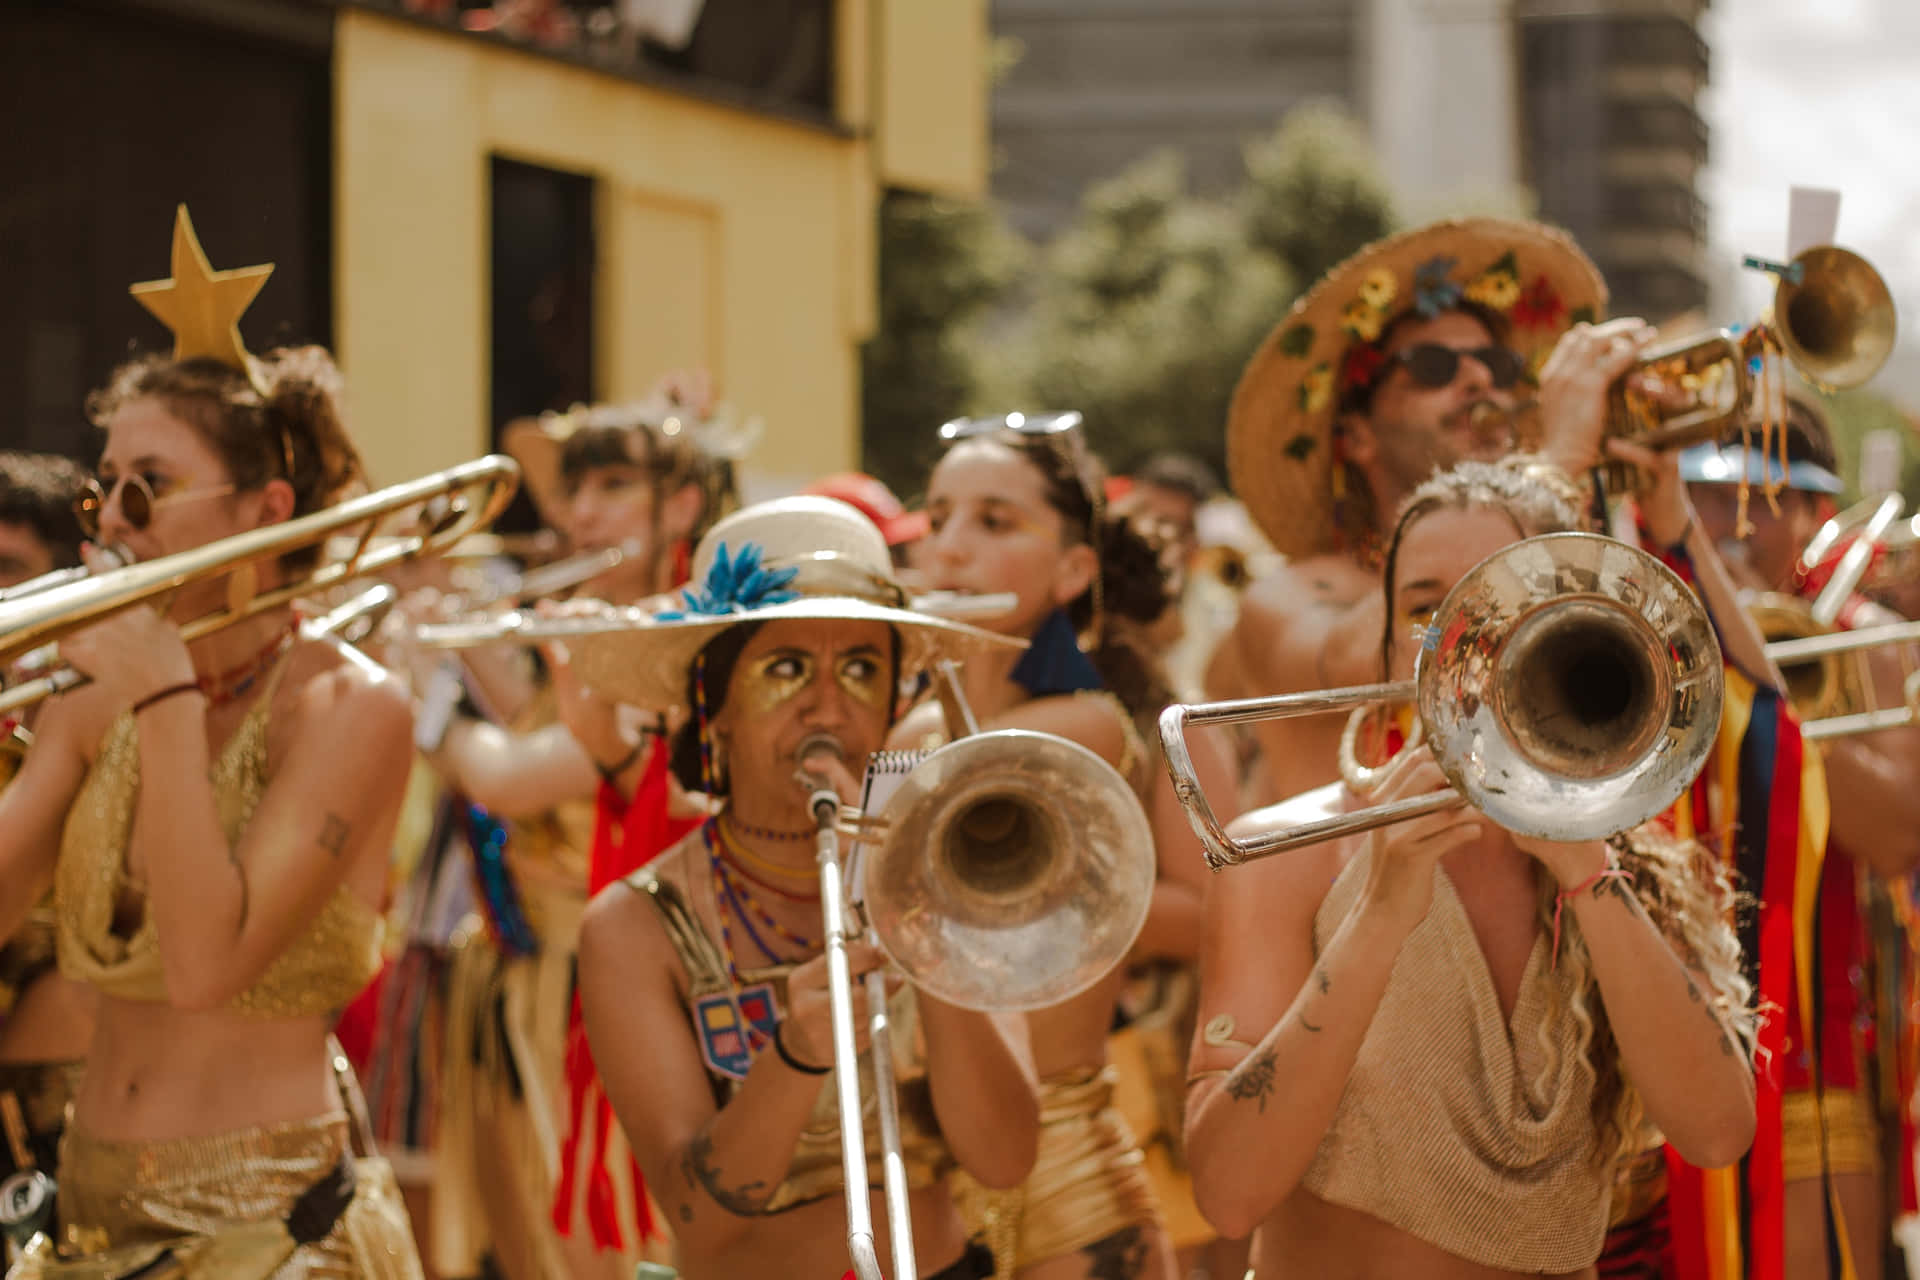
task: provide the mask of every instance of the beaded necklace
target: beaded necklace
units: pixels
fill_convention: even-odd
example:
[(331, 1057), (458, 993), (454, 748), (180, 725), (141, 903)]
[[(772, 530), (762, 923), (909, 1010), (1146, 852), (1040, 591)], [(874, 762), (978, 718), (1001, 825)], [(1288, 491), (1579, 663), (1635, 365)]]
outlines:
[(246, 693), (262, 673), (269, 669), (290, 646), (298, 630), (300, 618), (294, 615), (283, 630), (258, 652), (227, 670), (198, 677), (195, 682), (212, 708), (229, 703)]
[[(817, 879), (817, 872), (810, 868), (798, 869), (771, 862), (757, 855), (742, 845), (723, 827), (719, 834), (732, 860), (742, 871), (750, 865), (762, 877), (772, 877), (798, 881), (813, 881)], [(721, 815), (727, 827), (735, 827), (752, 835), (751, 829), (743, 827), (729, 816)]]

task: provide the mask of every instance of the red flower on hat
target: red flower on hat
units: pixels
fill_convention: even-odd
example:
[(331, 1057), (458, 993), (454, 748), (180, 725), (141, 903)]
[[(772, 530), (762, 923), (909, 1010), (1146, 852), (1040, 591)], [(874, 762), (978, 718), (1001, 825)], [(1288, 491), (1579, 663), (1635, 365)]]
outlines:
[(1341, 388), (1343, 393), (1358, 387), (1370, 385), (1386, 363), (1386, 355), (1370, 343), (1358, 342), (1350, 347), (1343, 361), (1341, 377)]
[(1514, 305), (1510, 314), (1515, 324), (1522, 329), (1538, 329), (1556, 327), (1566, 314), (1565, 304), (1548, 278), (1543, 273), (1526, 289)]

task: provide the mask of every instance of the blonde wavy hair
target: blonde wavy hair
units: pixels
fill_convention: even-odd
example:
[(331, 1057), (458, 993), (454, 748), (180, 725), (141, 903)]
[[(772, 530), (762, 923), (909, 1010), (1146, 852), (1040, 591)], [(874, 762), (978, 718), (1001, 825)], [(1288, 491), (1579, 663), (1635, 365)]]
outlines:
[[(1758, 1037), (1753, 988), (1742, 972), (1740, 946), (1732, 921), (1740, 900), (1725, 868), (1697, 841), (1681, 840), (1654, 822), (1614, 836), (1610, 843), (1648, 917), (1684, 962), (1704, 975), (1711, 989), (1706, 995), (1722, 1024), (1751, 1061)], [(1399, 548), (1409, 529), (1435, 511), (1484, 509), (1507, 516), (1521, 537), (1583, 529), (1581, 491), (1559, 469), (1537, 456), (1520, 454), (1492, 463), (1464, 462), (1423, 482), (1404, 502), (1385, 556), (1383, 581), (1389, 621), (1382, 639), (1382, 668), (1390, 670), (1394, 632), (1392, 603)], [(1591, 1113), (1596, 1135), (1596, 1163), (1609, 1170), (1637, 1151), (1645, 1113), (1639, 1097), (1624, 1078), (1619, 1053), (1577, 921), (1563, 917), (1552, 1013), (1539, 1023), (1539, 1041), (1544, 1053), (1541, 1080), (1550, 1079), (1560, 1067), (1552, 1029), (1569, 1016), (1578, 1029), (1579, 1066), (1591, 1086)], [(1537, 914), (1542, 928), (1551, 932), (1558, 886), (1541, 870)]]

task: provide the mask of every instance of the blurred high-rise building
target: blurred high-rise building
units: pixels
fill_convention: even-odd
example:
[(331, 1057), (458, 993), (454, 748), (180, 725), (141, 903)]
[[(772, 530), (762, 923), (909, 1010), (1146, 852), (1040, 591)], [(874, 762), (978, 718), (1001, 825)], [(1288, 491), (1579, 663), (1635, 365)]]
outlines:
[(1044, 236), (1066, 222), (1084, 188), (1158, 147), (1178, 149), (1196, 191), (1221, 193), (1238, 181), (1241, 143), (1270, 130), (1291, 107), (1316, 100), (1339, 103), (1366, 124), (1405, 217), (1423, 218), (1459, 208), (1512, 207), (1531, 192), (1533, 212), (1572, 231), (1600, 264), (1614, 292), (1614, 310), (1662, 319), (1704, 305), (1707, 287), (1702, 257), (1707, 231), (1699, 188), (1708, 135), (1695, 103), (1709, 64), (1697, 22), (1708, 0), (1181, 0), (992, 0), (993, 30), (1018, 57), (993, 94), (994, 189), (1023, 231)]

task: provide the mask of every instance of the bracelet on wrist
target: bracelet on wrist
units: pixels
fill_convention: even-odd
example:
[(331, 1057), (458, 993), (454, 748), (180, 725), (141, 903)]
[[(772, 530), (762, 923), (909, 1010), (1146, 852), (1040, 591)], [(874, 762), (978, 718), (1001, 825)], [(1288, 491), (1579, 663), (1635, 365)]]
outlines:
[(647, 737), (643, 734), (624, 758), (615, 764), (610, 766), (596, 760), (595, 765), (603, 779), (610, 785), (617, 784), (619, 777), (627, 771), (640, 757), (647, 745)]
[(204, 693), (197, 681), (187, 681), (162, 688), (139, 699), (132, 704), (132, 713), (136, 716), (141, 712), (161, 702), (178, 695), (189, 693)]
[(796, 1058), (785, 1045), (783, 1036), (784, 1022), (775, 1024), (772, 1040), (774, 1047), (782, 1062), (795, 1071), (807, 1075), (822, 1076), (832, 1073), (832, 1066), (817, 1066), (806, 1063)]

